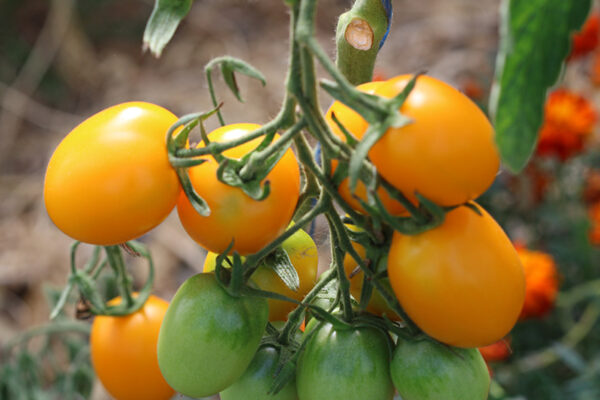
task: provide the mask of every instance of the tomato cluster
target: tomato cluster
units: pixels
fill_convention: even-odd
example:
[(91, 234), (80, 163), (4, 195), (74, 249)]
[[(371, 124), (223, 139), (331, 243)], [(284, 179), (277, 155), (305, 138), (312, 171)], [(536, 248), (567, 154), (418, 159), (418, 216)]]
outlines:
[[(205, 149), (210, 143), (236, 143), (220, 154), (209, 154), (193, 167), (171, 166), (173, 154), (167, 153), (164, 135), (178, 119), (166, 110), (148, 103), (124, 103), (100, 112), (79, 125), (62, 141), (49, 162), (44, 191), (48, 214), (59, 228), (77, 240), (107, 246), (137, 238), (159, 224), (176, 206), (181, 223), (190, 237), (208, 251), (203, 271), (183, 283), (169, 304), (152, 296), (142, 309), (126, 317), (97, 316), (92, 331), (92, 358), (101, 382), (118, 399), (167, 399), (175, 390), (193, 398), (221, 393), (222, 399), (345, 399), (392, 399), (396, 390), (406, 399), (485, 399), (490, 379), (477, 347), (488, 345), (505, 336), (519, 317), (524, 297), (524, 277), (519, 258), (507, 235), (486, 211), (472, 201), (489, 187), (500, 166), (492, 127), (478, 107), (454, 88), (429, 76), (421, 76), (398, 111), (411, 121), (404, 126), (390, 126), (368, 152), (368, 160), (388, 184), (406, 197), (402, 199), (381, 185), (370, 189), (361, 180), (353, 193), (347, 177), (329, 191), (366, 218), (374, 218), (365, 208), (377, 195), (390, 214), (406, 220), (415, 212), (423, 212), (423, 198), (436, 205), (446, 215), (438, 224), (413, 234), (393, 229), (383, 221), (342, 225), (333, 204), (326, 213), (332, 229), (334, 259), (335, 307), (318, 306), (317, 280), (318, 250), (310, 236), (291, 221), (300, 199), (301, 176), (298, 159), (287, 146), (259, 182), (270, 190), (263, 199), (252, 198), (242, 187), (227, 184), (221, 175), (225, 159), (246, 163), (250, 154), (266, 147), (261, 138), (243, 139), (261, 127), (255, 124), (224, 125), (205, 136), (195, 150)], [(359, 113), (336, 100), (324, 117), (333, 133), (343, 140), (362, 139), (370, 125)], [(389, 99), (401, 93), (412, 77), (403, 76), (359, 86), (359, 91)], [(300, 339), (285, 333), (298, 327), (307, 308), (312, 318)], [(201, 214), (189, 190), (206, 202), (209, 212)], [(276, 393), (270, 392), (283, 372), (287, 378)], [(397, 335), (405, 326), (414, 327), (419, 332)], [(271, 322), (289, 321), (279, 332)], [(333, 158), (333, 171), (345, 159)], [(191, 188), (186, 188), (182, 176), (188, 176)], [(375, 280), (378, 284), (374, 291), (367, 290)], [(345, 234), (349, 242), (338, 239)]]

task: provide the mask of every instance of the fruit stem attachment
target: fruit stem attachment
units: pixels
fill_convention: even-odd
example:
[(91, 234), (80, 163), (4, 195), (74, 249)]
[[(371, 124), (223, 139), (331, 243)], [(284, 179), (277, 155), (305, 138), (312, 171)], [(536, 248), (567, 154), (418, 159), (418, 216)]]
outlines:
[(354, 85), (371, 81), (376, 58), (381, 44), (388, 30), (390, 22), (388, 15), (381, 0), (357, 0), (351, 9), (339, 17), (336, 34), (337, 55), (336, 64), (341, 73)]

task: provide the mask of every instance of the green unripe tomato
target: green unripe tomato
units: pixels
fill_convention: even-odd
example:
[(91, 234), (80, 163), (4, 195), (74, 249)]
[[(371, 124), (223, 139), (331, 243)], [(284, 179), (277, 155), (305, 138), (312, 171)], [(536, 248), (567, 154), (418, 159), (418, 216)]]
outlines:
[(363, 327), (338, 330), (328, 323), (315, 327), (309, 323), (306, 331), (311, 332), (317, 329), (316, 333), (310, 338), (298, 362), (296, 381), (299, 400), (389, 400), (393, 399), (394, 389), (389, 374), (390, 348), (389, 339), (385, 334), (373, 328)]
[(427, 340), (412, 342), (399, 340), (390, 366), (392, 379), (396, 388), (403, 400), (482, 400), (487, 399), (490, 383), (490, 376), (484, 360), (476, 348), (468, 349), (452, 347)]
[(281, 391), (274, 395), (268, 393), (274, 380), (274, 375), (278, 366), (279, 354), (277, 350), (271, 346), (263, 346), (258, 350), (249, 366), (240, 379), (220, 393), (221, 400), (245, 400), (249, 399), (256, 400), (298, 400), (297, 396), (295, 380), (288, 382)]
[(176, 293), (167, 310), (159, 333), (157, 353), (159, 366), (162, 374), (171, 387), (187, 396), (194, 397), (204, 397), (213, 395), (228, 387), (242, 375), (250, 363), (260, 343), (261, 338), (267, 323), (268, 309), (267, 301), (263, 298), (255, 297), (232, 297), (221, 287), (212, 273), (204, 273), (193, 276), (183, 283)]

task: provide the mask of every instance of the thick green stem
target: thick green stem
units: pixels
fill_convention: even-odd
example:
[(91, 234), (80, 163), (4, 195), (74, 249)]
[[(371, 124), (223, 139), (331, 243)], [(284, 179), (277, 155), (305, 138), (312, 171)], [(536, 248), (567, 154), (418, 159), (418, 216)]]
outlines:
[(372, 80), (373, 71), (380, 44), (388, 28), (388, 18), (381, 0), (357, 0), (351, 9), (339, 17), (336, 35), (337, 53), (336, 65), (341, 73), (355, 86)]
[(125, 302), (125, 307), (130, 308), (134, 302), (132, 294), (132, 284), (131, 279), (126, 270), (124, 261), (119, 246), (114, 245), (112, 246), (104, 246), (109, 264), (117, 276), (119, 290), (121, 297)]
[(327, 220), (330, 228), (330, 238), (333, 265), (337, 272), (337, 276), (339, 284), (338, 289), (340, 293), (343, 312), (344, 320), (348, 322), (352, 321), (354, 315), (353, 314), (350, 290), (350, 282), (345, 272), (344, 265), (344, 257), (345, 253), (340, 246), (334, 245), (340, 242), (339, 233), (332, 219), (332, 213), (337, 217), (337, 213), (332, 206), (326, 213)]

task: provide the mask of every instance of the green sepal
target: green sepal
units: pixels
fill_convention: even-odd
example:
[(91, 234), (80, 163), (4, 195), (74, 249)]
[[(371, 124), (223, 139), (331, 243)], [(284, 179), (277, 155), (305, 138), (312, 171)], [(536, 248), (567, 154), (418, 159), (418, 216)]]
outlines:
[(262, 265), (263, 265), (273, 270), (288, 288), (295, 292), (299, 290), (300, 283), (298, 274), (289, 257), (288, 253), (282, 248), (277, 248), (266, 257)]
[(143, 46), (144, 50), (149, 49), (154, 56), (159, 57), (165, 47), (171, 39), (182, 19), (188, 14), (192, 4), (192, 0), (156, 0), (154, 6), (152, 13), (147, 23), (143, 36)]
[(582, 26), (590, 10), (592, 4), (591, 0), (566, 1), (562, 0), (504, 0), (501, 7), (501, 31), (500, 48), (496, 63), (496, 82), (490, 98), (490, 108), (496, 132), (495, 139), (503, 162), (509, 170), (517, 174), (524, 168), (534, 151), (542, 122), (544, 105), (548, 89), (555, 84), (562, 72), (565, 60), (570, 51), (571, 34)]

